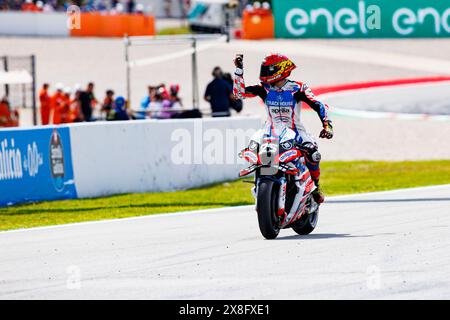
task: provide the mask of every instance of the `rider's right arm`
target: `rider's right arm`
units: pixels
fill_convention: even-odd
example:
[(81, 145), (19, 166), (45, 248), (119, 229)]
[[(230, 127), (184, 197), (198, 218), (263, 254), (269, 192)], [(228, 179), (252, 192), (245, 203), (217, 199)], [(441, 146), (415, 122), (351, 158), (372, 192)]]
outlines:
[(263, 86), (261, 85), (255, 85), (251, 86), (246, 86), (245, 89), (245, 96), (248, 97), (255, 97), (257, 96), (264, 100), (266, 99), (267, 93)]
[(233, 61), (236, 67), (234, 74), (233, 94), (237, 99), (242, 99), (259, 96), (263, 101), (266, 99), (267, 93), (262, 84), (258, 85), (250, 86), (245, 86), (244, 76), (243, 55), (238, 53)]
[(265, 100), (267, 93), (263, 86), (261, 84), (259, 85), (245, 86), (245, 84), (243, 76), (235, 73), (233, 92), (234, 96), (235, 96), (240, 99), (249, 98), (258, 96), (259, 97), (263, 100)]

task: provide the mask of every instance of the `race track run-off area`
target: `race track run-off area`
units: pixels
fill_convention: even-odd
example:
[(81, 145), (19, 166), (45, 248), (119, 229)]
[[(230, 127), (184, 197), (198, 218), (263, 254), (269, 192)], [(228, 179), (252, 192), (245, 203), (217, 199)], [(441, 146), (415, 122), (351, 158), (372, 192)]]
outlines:
[(169, 299), (350, 299), (354, 298), (371, 299), (446, 299), (450, 298), (450, 185), (354, 195), (329, 197), (321, 209), (318, 228), (309, 236), (298, 236), (291, 230), (283, 230), (277, 240), (264, 240), (260, 234), (253, 206), (240, 207), (75, 224), (5, 232), (0, 233), (0, 245), (2, 252), (0, 263), (0, 299), (100, 299), (104, 298)]

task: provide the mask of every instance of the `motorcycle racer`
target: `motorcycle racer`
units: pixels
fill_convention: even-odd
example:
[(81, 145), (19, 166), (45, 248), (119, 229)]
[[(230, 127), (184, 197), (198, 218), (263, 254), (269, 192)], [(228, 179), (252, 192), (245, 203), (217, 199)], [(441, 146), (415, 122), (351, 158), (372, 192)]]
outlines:
[(260, 76), (261, 84), (250, 86), (245, 86), (243, 75), (243, 55), (237, 55), (234, 61), (236, 67), (235, 74), (233, 92), (235, 97), (241, 99), (258, 96), (262, 99), (266, 107), (267, 115), (266, 124), (272, 128), (279, 124), (286, 125), (296, 132), (297, 136), (296, 139), (300, 148), (305, 155), (306, 163), (316, 187), (317, 187), (313, 194), (314, 199), (318, 204), (323, 203), (324, 197), (319, 184), (321, 155), (318, 150), (318, 146), (315, 140), (305, 129), (301, 121), (300, 115), (302, 102), (306, 103), (318, 114), (323, 126), (319, 136), (321, 138), (331, 139), (333, 136), (333, 129), (332, 122), (328, 116), (328, 106), (317, 99), (306, 83), (302, 82), (293, 81), (288, 78), (296, 66), (288, 57), (281, 54), (269, 54), (264, 59), (261, 65)]

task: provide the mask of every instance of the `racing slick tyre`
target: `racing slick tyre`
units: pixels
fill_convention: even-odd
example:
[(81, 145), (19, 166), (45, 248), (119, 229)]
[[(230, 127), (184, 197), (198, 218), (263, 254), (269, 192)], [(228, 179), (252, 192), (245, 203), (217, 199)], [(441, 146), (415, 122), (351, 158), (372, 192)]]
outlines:
[(315, 211), (309, 214), (305, 215), (299, 220), (292, 225), (292, 228), (297, 234), (302, 235), (307, 235), (311, 233), (315, 228), (318, 221), (319, 209), (318, 207)]
[(257, 201), (257, 211), (259, 227), (262, 234), (266, 239), (275, 239), (278, 235), (280, 230), (279, 225), (279, 219), (277, 215), (278, 193), (278, 184), (271, 180), (262, 180), (259, 184), (258, 188)]

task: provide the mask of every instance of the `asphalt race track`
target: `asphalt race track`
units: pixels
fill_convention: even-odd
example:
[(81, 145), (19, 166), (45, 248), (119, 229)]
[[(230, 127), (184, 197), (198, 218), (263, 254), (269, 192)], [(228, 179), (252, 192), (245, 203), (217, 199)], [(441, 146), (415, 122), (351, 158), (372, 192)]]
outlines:
[(310, 236), (297, 236), (292, 230), (283, 230), (276, 241), (263, 240), (259, 232), (253, 207), (241, 207), (204, 212), (172, 214), (13, 231), (0, 233), (0, 298), (5, 299), (84, 299), (88, 298), (187, 299), (303, 299), (313, 298), (450, 299), (450, 185), (351, 196), (331, 197), (322, 207), (318, 229)]
[(389, 87), (374, 88), (350, 92), (344, 92), (331, 94), (327, 99), (327, 103), (336, 108), (373, 111), (389, 112), (410, 114), (446, 115), (450, 114), (450, 82), (443, 82), (439, 83), (434, 83), (410, 85), (404, 85)]

